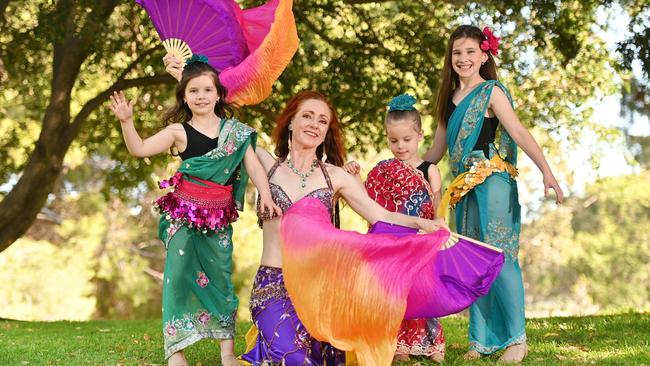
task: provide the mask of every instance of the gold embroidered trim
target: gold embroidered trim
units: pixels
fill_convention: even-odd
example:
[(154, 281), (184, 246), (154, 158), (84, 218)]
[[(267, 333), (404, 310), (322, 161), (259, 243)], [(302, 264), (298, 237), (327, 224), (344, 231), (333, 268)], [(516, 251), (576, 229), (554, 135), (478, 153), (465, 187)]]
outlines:
[(442, 214), (446, 213), (449, 207), (454, 208), (456, 205), (470, 190), (484, 182), (490, 175), (500, 172), (507, 172), (514, 180), (518, 175), (518, 170), (511, 164), (505, 161), (498, 155), (495, 155), (489, 160), (482, 160), (473, 163), (469, 171), (459, 174), (456, 178), (450, 185), (443, 196), (438, 212)]

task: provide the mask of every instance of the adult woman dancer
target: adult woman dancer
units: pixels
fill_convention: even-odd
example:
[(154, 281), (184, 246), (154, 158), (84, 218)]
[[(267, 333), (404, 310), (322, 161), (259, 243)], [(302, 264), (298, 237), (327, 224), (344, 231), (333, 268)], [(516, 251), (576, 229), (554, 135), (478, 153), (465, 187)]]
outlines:
[[(342, 196), (352, 208), (369, 222), (385, 221), (422, 229), (429, 232), (445, 225), (442, 220), (435, 221), (389, 212), (369, 198), (363, 186), (356, 179), (341, 168), (344, 158), (343, 138), (336, 113), (323, 95), (314, 91), (303, 91), (292, 98), (277, 119), (273, 137), (277, 159), (261, 148), (256, 151), (268, 175), (272, 196), (276, 204), (284, 211), (303, 197), (317, 198), (326, 206), (333, 220), (337, 221), (334, 197)], [(310, 336), (298, 318), (286, 291), (282, 273), (282, 253), (280, 237), (280, 218), (264, 214), (258, 210), (263, 230), (263, 251), (260, 268), (256, 277), (250, 303), (253, 321), (258, 331), (254, 347), (241, 357), (254, 365), (261, 365), (266, 361), (275, 364), (284, 361), (288, 365), (340, 364), (342, 360), (333, 349), (329, 352)]]

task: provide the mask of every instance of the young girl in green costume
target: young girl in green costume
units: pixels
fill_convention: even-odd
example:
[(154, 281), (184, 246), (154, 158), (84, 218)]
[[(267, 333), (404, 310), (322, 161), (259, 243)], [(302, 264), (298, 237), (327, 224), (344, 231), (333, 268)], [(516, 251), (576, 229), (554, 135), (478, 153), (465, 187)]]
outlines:
[(159, 227), (159, 236), (167, 250), (163, 282), (163, 328), (165, 355), (170, 365), (188, 365), (181, 350), (204, 338), (221, 339), (221, 365), (238, 365), (234, 355), (235, 315), (238, 304), (231, 279), (232, 269), (232, 222), (238, 218), (237, 209), (242, 210), (245, 187), (249, 175), (259, 192), (263, 209), (281, 214), (281, 210), (273, 203), (265, 172), (255, 154), (256, 132), (230, 116), (230, 108), (226, 101), (226, 90), (219, 82), (217, 71), (207, 63), (207, 58), (195, 55), (187, 63), (182, 71), (182, 78), (176, 90), (177, 104), (166, 114), (166, 120), (172, 123), (154, 135), (143, 140), (136, 131), (133, 121), (133, 101), (127, 101), (122, 92), (116, 92), (111, 98), (110, 108), (119, 120), (128, 151), (135, 157), (149, 157), (175, 148), (183, 160), (176, 174), (169, 179), (160, 183), (161, 188), (173, 187), (174, 191), (158, 199), (155, 204), (162, 214)]
[(478, 299), (470, 308), (469, 340), (470, 346), (465, 358), (473, 359), (505, 349), (500, 361), (521, 362), (528, 352), (525, 328), (524, 295), (522, 276), (518, 261), (520, 222), (520, 206), (518, 201), (516, 159), (518, 145), (542, 171), (545, 194), (550, 187), (555, 191), (558, 204), (562, 202), (563, 194), (537, 142), (517, 118), (509, 92), (497, 79), (494, 57), (498, 52), (499, 38), (494, 36), (489, 28), (482, 30), (474, 26), (464, 25), (457, 28), (450, 37), (444, 63), (442, 79), (438, 97), (436, 113), (438, 124), (432, 147), (423, 158), (437, 165), (448, 148), (452, 173), (455, 178), (442, 199), (442, 213), (448, 204), (455, 205), (457, 232), (498, 247), (504, 250), (506, 260), (500, 274), (487, 295)]

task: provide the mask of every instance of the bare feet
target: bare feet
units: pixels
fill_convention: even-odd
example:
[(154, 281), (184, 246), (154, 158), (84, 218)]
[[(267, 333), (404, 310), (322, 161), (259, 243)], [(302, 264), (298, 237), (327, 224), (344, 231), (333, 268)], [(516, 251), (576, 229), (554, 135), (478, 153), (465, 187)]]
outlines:
[(221, 364), (224, 366), (239, 366), (241, 365), (234, 355), (235, 354), (225, 354), (221, 355)]
[(409, 361), (410, 358), (408, 354), (395, 354), (393, 360), (393, 362), (404, 362)]
[(186, 360), (182, 351), (180, 351), (171, 355), (168, 360), (168, 366), (189, 366), (188, 362)]
[(522, 362), (525, 357), (526, 357), (528, 352), (528, 348), (526, 343), (520, 343), (522, 344), (517, 344), (507, 347), (504, 353), (499, 359), (500, 362), (511, 363), (518, 363)]
[(437, 363), (441, 363), (443, 362), (445, 357), (444, 354), (436, 353), (435, 353), (429, 357), (431, 360)]
[(482, 355), (478, 352), (474, 350), (468, 350), (470, 351), (466, 352), (464, 356), (463, 355), (464, 360), (470, 361), (472, 360), (476, 360), (482, 357)]

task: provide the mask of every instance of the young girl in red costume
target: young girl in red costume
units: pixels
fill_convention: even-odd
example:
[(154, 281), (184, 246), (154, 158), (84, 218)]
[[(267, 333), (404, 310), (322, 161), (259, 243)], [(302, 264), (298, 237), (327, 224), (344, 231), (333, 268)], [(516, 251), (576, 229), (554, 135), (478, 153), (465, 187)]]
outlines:
[[(435, 164), (420, 159), (418, 155), (418, 147), (423, 138), (420, 113), (414, 108), (415, 98), (407, 93), (393, 98), (388, 105), (389, 109), (384, 124), (389, 147), (395, 158), (379, 162), (368, 175), (365, 185), (370, 196), (388, 210), (429, 219), (435, 218), (435, 210), (441, 199), (441, 179), (439, 171)], [(401, 361), (408, 360), (410, 355), (421, 355), (426, 356), (437, 362), (443, 362), (445, 353), (445, 341), (442, 325), (437, 318), (423, 319), (425, 318), (404, 320), (399, 331), (395, 359)], [(350, 162), (344, 167), (348, 172), (358, 176), (360, 166), (355, 162)]]

